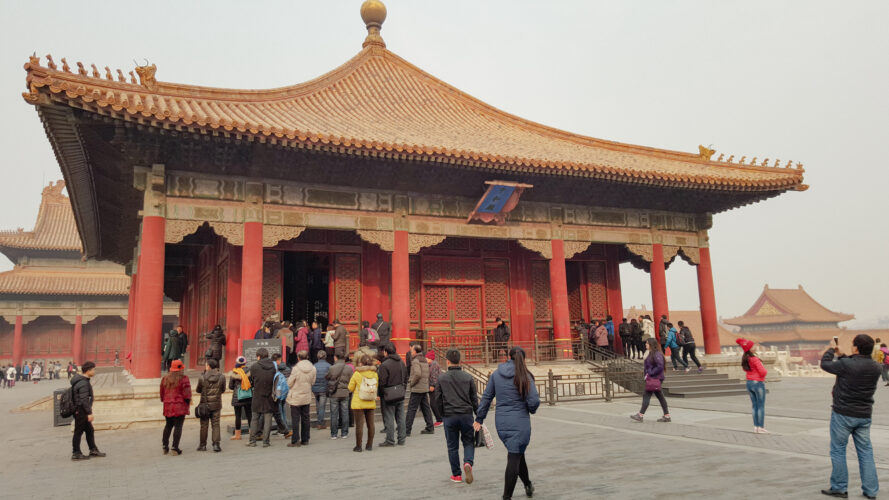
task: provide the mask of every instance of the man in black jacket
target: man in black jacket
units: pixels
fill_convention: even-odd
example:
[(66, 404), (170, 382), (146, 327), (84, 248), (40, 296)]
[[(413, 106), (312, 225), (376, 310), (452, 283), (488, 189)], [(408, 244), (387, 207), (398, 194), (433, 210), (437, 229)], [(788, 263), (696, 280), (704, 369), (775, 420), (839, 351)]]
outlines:
[(861, 334), (853, 339), (852, 356), (844, 356), (836, 345), (826, 349), (821, 360), (821, 369), (837, 376), (832, 392), (833, 401), (830, 428), (830, 452), (832, 467), (829, 490), (821, 490), (824, 495), (844, 498), (848, 496), (848, 473), (846, 459), (846, 449), (850, 434), (852, 435), (858, 459), (864, 497), (875, 499), (879, 488), (870, 436), (872, 410), (874, 401), (873, 397), (881, 371), (879, 365), (870, 357), (874, 346), (874, 341), (869, 335)]
[[(73, 400), (75, 408), (74, 419), (75, 424), (72, 443), (73, 447), (72, 460), (84, 460), (94, 457), (106, 457), (105, 453), (99, 451), (94, 440), (93, 416), (92, 412), (93, 392), (90, 379), (95, 375), (95, 363), (90, 360), (82, 364), (82, 374), (75, 374), (70, 381)], [(83, 455), (81, 451), (81, 437), (86, 433), (86, 440), (90, 451), (88, 455)]]
[(394, 345), (390, 342), (381, 347), (387, 354), (386, 358), (379, 366), (378, 372), (379, 378), (378, 388), (381, 403), (384, 426), (385, 440), (377, 446), (381, 447), (390, 447), (396, 445), (396, 425), (397, 427), (397, 445), (404, 445), (406, 437), (404, 399), (407, 370), (396, 350)]
[(509, 346), (509, 342), (511, 335), (510, 329), (506, 323), (502, 318), (498, 317), (494, 320), (496, 325), (493, 331), (493, 338), (494, 344), (493, 349), (493, 355), (495, 362), (499, 362), (501, 352), (505, 355), (508, 354)]
[(256, 352), (257, 362), (250, 366), (249, 377), (253, 387), (252, 410), (253, 417), (250, 424), (250, 433), (248, 446), (255, 447), (260, 426), (262, 426), (263, 447), (270, 447), (271, 422), (276, 404), (273, 398), (274, 378), (277, 371), (273, 362), (269, 357), (268, 349), (260, 348)]
[[(463, 371), (460, 365), (461, 355), (457, 349), (451, 349), (446, 353), (447, 365), (447, 372), (440, 376), (433, 392), (433, 403), (444, 417), (444, 428), (450, 465), (452, 473), (451, 480), (456, 483), (464, 479), (467, 484), (473, 483), (474, 443), (473, 417), (478, 407), (478, 401), (475, 381), (472, 376)], [(464, 454), (463, 470), (461, 475), (459, 456), (459, 442), (463, 442)]]
[(391, 342), (391, 324), (384, 321), (382, 313), (377, 313), (376, 318), (376, 322), (372, 326), (373, 329), (376, 330), (379, 336), (379, 345), (381, 349)]

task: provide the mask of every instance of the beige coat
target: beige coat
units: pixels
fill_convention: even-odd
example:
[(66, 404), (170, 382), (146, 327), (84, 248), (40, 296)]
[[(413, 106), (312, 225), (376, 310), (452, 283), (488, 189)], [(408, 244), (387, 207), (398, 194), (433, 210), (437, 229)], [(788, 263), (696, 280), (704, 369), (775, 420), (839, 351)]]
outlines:
[(301, 360), (293, 367), (292, 372), (287, 381), (289, 387), (289, 391), (286, 399), (286, 403), (292, 406), (301, 406), (310, 404), (313, 399), (313, 394), (311, 389), (316, 379), (316, 369), (310, 361), (306, 360)]
[(412, 358), (409, 384), (411, 393), (429, 393), (429, 363), (426, 357), (419, 353)]

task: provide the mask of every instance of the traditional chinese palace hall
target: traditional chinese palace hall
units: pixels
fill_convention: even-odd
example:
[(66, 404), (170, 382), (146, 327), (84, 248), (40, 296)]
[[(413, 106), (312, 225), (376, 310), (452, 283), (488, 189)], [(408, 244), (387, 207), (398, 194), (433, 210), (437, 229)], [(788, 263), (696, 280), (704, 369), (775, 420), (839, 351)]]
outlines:
[(805, 188), (802, 169), (712, 159), (712, 150), (685, 153), (606, 141), (554, 129), (498, 110), (434, 77), (388, 50), (380, 32), (387, 11), (380, 1), (368, 0), (360, 8), (368, 34), (354, 58), (309, 82), (270, 90), (229, 90), (158, 81), (164, 68), (140, 66), (132, 74), (31, 56), (24, 99), (36, 109), (64, 174), (86, 256), (127, 265), (132, 280), (127, 350), (133, 352), (133, 375), (143, 378), (159, 376), (163, 295), (181, 303), (181, 320), (193, 340), (219, 322), (228, 334), (226, 366), (232, 366), (239, 339), (252, 338), (264, 318), (339, 320), (354, 333), (361, 320), (373, 321), (378, 311), (392, 321), (393, 339), (401, 352), (417, 334), (450, 342), (478, 340), (499, 315), (509, 322), (515, 342), (553, 339), (562, 355), (571, 356), (571, 321), (623, 316), (618, 264), (628, 261), (650, 273), (655, 315), (668, 311), (665, 269), (677, 256), (697, 266), (705, 347), (710, 354), (720, 351), (708, 236), (713, 214)]

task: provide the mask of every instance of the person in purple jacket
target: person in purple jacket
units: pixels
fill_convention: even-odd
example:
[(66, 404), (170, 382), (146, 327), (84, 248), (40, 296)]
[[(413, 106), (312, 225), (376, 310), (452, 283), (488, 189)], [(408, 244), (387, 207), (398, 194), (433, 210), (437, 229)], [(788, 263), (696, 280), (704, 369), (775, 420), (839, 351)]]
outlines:
[(652, 394), (656, 396), (661, 405), (664, 415), (656, 421), (661, 422), (672, 422), (668, 409), (667, 403), (661, 389), (661, 386), (664, 379), (664, 373), (665, 359), (660, 347), (660, 345), (656, 339), (650, 338), (647, 342), (649, 353), (648, 357), (644, 360), (645, 390), (643, 398), (642, 406), (639, 413), (631, 415), (630, 418), (638, 422), (642, 422), (646, 411), (649, 405)]

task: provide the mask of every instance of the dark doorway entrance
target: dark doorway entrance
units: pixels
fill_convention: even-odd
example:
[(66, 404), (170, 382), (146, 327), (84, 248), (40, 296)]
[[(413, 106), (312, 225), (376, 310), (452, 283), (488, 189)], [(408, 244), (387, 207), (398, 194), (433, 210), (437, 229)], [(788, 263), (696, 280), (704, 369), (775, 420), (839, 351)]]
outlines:
[(283, 260), (283, 319), (295, 322), (305, 320), (310, 325), (311, 321), (317, 320), (322, 329), (326, 328), (328, 320), (330, 275), (330, 254), (324, 253), (302, 252), (285, 252)]

